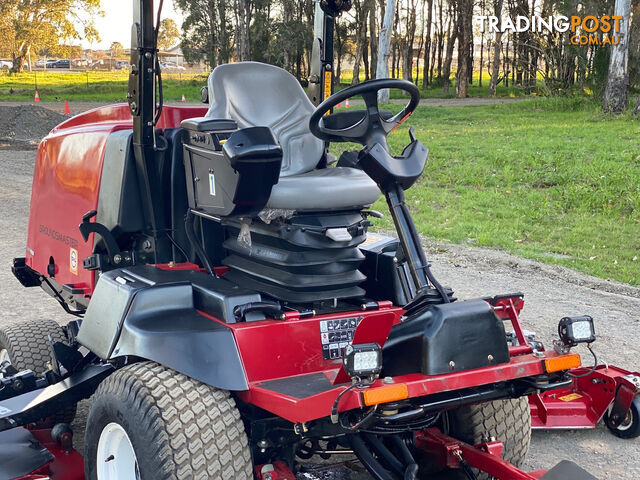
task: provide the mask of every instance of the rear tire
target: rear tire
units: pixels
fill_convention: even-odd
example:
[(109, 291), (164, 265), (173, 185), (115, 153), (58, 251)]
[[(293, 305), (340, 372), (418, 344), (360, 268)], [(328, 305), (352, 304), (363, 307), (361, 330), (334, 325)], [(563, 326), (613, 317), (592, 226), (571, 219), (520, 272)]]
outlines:
[[(67, 343), (67, 339), (61, 326), (51, 319), (31, 319), (24, 321), (10, 324), (0, 328), (0, 361), (7, 359), (18, 371), (31, 370), (40, 376), (49, 369), (51, 358), (51, 350), (49, 340), (49, 335), (53, 342), (60, 342)], [(46, 424), (66, 423), (70, 424), (74, 419), (76, 412), (76, 405), (74, 404), (50, 416)]]
[[(529, 404), (526, 396), (516, 399), (497, 400), (480, 404), (467, 406), (449, 412), (444, 433), (472, 445), (486, 442), (493, 439), (503, 442), (503, 449), (502, 458), (517, 467), (521, 466), (525, 459), (529, 448), (531, 436), (531, 420)], [(434, 478), (428, 476), (433, 470), (433, 465), (429, 463), (430, 459), (426, 456), (419, 459), (420, 474), (419, 478)], [(487, 473), (472, 469), (479, 480), (488, 480), (492, 478)], [(448, 478), (467, 479), (461, 471), (452, 472)]]
[[(127, 366), (117, 371), (102, 382), (93, 396), (85, 436), (85, 467), (87, 480), (136, 479), (136, 468), (140, 479), (166, 480), (185, 479), (226, 479), (253, 480), (251, 457), (242, 419), (233, 399), (228, 392), (208, 386), (153, 362), (143, 362)], [(136, 467), (130, 466), (132, 457)]]

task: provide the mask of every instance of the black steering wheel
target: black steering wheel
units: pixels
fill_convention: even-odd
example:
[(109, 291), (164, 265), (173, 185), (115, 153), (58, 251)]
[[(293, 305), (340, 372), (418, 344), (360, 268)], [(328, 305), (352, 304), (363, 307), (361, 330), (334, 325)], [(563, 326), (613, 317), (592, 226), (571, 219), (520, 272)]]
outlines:
[[(407, 119), (419, 104), (420, 96), (418, 88), (412, 83), (405, 80), (395, 79), (375, 79), (349, 87), (334, 94), (321, 103), (310, 117), (309, 126), (311, 133), (320, 139), (331, 142), (355, 142), (370, 146), (376, 143), (387, 146), (386, 138), (387, 134)], [(392, 115), (385, 111), (381, 112), (378, 107), (378, 90), (392, 88), (406, 91), (410, 96), (409, 101), (399, 114)], [(330, 110), (347, 99), (357, 95), (361, 96), (366, 106), (366, 110), (355, 110), (325, 115)]]

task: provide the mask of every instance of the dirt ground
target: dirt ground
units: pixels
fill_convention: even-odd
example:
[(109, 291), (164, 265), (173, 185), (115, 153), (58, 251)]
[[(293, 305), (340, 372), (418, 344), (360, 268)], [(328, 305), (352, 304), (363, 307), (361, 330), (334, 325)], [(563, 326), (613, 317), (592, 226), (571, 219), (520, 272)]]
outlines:
[(0, 141), (5, 141), (31, 143), (36, 143), (58, 124), (65, 120), (68, 116), (53, 110), (39, 106), (32, 106), (28, 104), (12, 105), (4, 105), (0, 104)]
[[(558, 320), (565, 315), (591, 314), (595, 319), (598, 338), (595, 347), (601, 360), (633, 370), (640, 370), (640, 348), (638, 341), (640, 330), (640, 289), (623, 284), (594, 278), (559, 267), (545, 265), (513, 256), (500, 251), (426, 242), (426, 246), (435, 273), (442, 283), (452, 286), (460, 299), (518, 291), (525, 292), (526, 305), (523, 314), (525, 328), (536, 331), (539, 339), (550, 345), (555, 333)], [(62, 323), (68, 320), (56, 303), (37, 288), (24, 290), (10, 272), (11, 258), (24, 255), (32, 175), (35, 153), (33, 147), (17, 146), (0, 142), (0, 257), (0, 284), (4, 287), (0, 297), (0, 322), (7, 322), (30, 316), (50, 317)], [(532, 446), (525, 466), (531, 470), (550, 467), (562, 459), (570, 459), (581, 465), (602, 480), (636, 480), (640, 478), (640, 440), (621, 440), (611, 435), (601, 424), (597, 429), (585, 431), (537, 431), (533, 433)], [(77, 446), (82, 449), (83, 421), (88, 405), (83, 402), (75, 426)], [(587, 365), (591, 358), (586, 353), (583, 359)], [(358, 474), (352, 477), (362, 479), (369, 477)]]

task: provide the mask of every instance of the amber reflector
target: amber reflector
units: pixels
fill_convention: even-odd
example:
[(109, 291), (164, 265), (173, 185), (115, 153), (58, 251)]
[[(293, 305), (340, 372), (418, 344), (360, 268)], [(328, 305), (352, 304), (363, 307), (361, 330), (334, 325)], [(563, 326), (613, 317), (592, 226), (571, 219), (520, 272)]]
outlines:
[(409, 396), (407, 384), (398, 384), (396, 385), (392, 385), (373, 388), (368, 389), (363, 392), (363, 397), (365, 405), (369, 406), (405, 399)]
[(565, 370), (581, 366), (581, 362), (580, 355), (575, 353), (564, 355), (545, 359), (544, 362), (546, 372), (548, 373)]

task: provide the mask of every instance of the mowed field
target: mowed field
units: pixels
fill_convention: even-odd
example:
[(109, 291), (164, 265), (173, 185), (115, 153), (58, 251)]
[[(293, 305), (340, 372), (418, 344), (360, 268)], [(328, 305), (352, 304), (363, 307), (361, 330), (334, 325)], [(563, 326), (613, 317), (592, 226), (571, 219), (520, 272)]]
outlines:
[[(640, 285), (640, 138), (637, 134), (640, 122), (629, 115), (611, 117), (600, 114), (599, 105), (581, 98), (571, 99), (540, 98), (505, 104), (463, 108), (419, 107), (411, 118), (390, 137), (390, 146), (398, 154), (409, 141), (408, 126), (413, 126), (417, 137), (430, 149), (430, 156), (420, 181), (405, 195), (421, 234), (443, 241), (502, 249), (521, 256), (568, 267), (604, 278)], [(392, 222), (388, 216), (378, 224), (389, 228)], [(382, 211), (387, 207), (381, 199), (374, 207)], [(398, 105), (390, 105), (388, 109), (397, 110)]]

